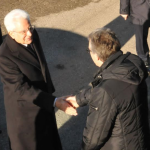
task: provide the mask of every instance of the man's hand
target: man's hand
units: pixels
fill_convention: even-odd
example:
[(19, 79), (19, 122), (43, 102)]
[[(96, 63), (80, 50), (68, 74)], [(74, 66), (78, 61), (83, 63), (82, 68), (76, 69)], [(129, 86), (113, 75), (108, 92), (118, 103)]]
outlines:
[(73, 107), (78, 108), (79, 106), (76, 101), (76, 97), (74, 96), (68, 96), (68, 98), (67, 96), (65, 100), (73, 106)]
[(125, 19), (123, 20), (127, 20), (128, 16), (128, 14), (119, 14)]
[(66, 98), (66, 96), (62, 97), (57, 98), (55, 105), (57, 108), (63, 111), (67, 114), (76, 116), (77, 114), (76, 108), (71, 105), (70, 103), (65, 100)]

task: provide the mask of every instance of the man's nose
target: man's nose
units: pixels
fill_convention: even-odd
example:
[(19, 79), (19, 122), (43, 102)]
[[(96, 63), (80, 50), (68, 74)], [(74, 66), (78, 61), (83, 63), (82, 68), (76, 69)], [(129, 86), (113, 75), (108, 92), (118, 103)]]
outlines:
[(32, 33), (29, 29), (27, 32), (27, 36), (32, 36)]

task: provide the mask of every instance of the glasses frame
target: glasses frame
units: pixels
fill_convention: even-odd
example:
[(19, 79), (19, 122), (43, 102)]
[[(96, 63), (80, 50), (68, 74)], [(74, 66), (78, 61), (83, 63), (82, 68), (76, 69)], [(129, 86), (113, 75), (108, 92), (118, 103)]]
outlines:
[(86, 50), (88, 53), (92, 52), (88, 47)]
[(32, 31), (36, 28), (35, 27), (34, 25), (30, 25), (28, 29), (23, 31), (17, 32), (18, 31), (14, 31), (12, 32), (18, 33), (24, 35), (26, 35), (29, 30), (32, 34), (34, 32)]

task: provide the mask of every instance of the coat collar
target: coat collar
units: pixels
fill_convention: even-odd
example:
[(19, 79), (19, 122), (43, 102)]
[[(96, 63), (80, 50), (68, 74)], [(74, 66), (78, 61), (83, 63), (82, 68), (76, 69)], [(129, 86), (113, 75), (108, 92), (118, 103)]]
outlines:
[(33, 56), (30, 52), (30, 50), (28, 50), (28, 48), (23, 45), (18, 43), (14, 40), (8, 35), (7, 37), (8, 45), (9, 48), (12, 53), (12, 55), (13, 55), (21, 60), (34, 66), (40, 70), (41, 70), (40, 67), (38, 60), (34, 57)]
[(33, 40), (32, 44), (34, 49), (35, 50), (38, 57), (41, 68), (41, 69), (45, 82), (47, 82), (46, 71), (47, 66), (46, 65), (46, 61), (43, 51), (40, 41), (38, 34), (36, 30), (34, 30), (33, 35)]
[[(33, 35), (33, 40), (32, 44), (35, 51), (38, 57), (38, 60), (34, 57), (33, 56), (27, 49), (28, 48), (18, 43), (14, 40), (8, 35), (7, 35), (6, 39), (8, 42), (8, 46), (13, 55), (18, 58), (25, 62), (34, 66), (40, 70), (41, 70), (45, 81), (45, 83), (47, 79), (46, 78), (46, 63), (45, 59), (41, 45), (38, 34), (37, 34), (36, 30), (34, 30)], [(40, 66), (39, 64), (40, 62)]]

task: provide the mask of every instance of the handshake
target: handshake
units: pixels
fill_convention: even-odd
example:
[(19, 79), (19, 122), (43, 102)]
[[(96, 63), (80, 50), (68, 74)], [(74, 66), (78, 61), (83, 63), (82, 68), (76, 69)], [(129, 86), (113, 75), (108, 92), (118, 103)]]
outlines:
[(59, 109), (63, 111), (67, 114), (76, 116), (77, 114), (77, 110), (75, 109), (79, 107), (79, 106), (76, 101), (76, 97), (74, 96), (65, 96), (57, 98), (56, 103), (55, 101), (55, 106)]

